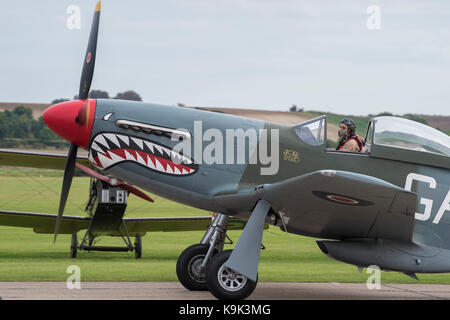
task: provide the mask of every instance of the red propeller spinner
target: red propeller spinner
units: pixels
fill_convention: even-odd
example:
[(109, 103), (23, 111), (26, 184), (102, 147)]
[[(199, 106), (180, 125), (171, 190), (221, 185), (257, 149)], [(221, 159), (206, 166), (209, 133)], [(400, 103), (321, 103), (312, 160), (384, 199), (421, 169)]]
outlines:
[(96, 101), (95, 99), (85, 99), (79, 100), (68, 101), (56, 104), (46, 109), (43, 114), (43, 120), (50, 129), (64, 139), (72, 143), (85, 149), (89, 148), (88, 147), (95, 115)]

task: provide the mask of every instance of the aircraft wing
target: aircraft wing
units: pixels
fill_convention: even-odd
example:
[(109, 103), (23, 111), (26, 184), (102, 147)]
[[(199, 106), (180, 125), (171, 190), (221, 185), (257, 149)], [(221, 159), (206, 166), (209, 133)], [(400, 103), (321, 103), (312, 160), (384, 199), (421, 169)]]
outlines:
[[(25, 212), (5, 211), (0, 211), (0, 225), (9, 226), (33, 228), (34, 232), (38, 233), (53, 234), (57, 215)], [(59, 233), (64, 234), (71, 234), (87, 228), (91, 219), (87, 217), (67, 216), (63, 216), (61, 227)]]
[[(129, 234), (134, 235), (138, 233), (142, 235), (146, 232), (159, 231), (167, 232), (180, 231), (206, 231), (212, 220), (210, 216), (206, 217), (176, 217), (154, 218), (124, 218)], [(244, 227), (247, 221), (246, 219), (230, 218), (228, 225), (227, 230), (242, 230)], [(119, 231), (123, 232), (122, 227)]]
[[(0, 149), (0, 166), (30, 167), (35, 168), (53, 169), (64, 170), (65, 165), (67, 157), (66, 155), (48, 153), (32, 152), (20, 151), (8, 150)], [(86, 156), (78, 156), (76, 161), (84, 165), (93, 168)]]
[(417, 194), (411, 192), (387, 182), (370, 176), (344, 171), (322, 170), (265, 186), (262, 198), (271, 203), (274, 210), (285, 214), (288, 220), (287, 229), (297, 229), (298, 233), (338, 239), (349, 238), (384, 238), (411, 241), (413, 232), (416, 207)]
[[(152, 232), (161, 231), (165, 232), (178, 231), (205, 231), (211, 222), (211, 217), (181, 217), (159, 218), (124, 218), (129, 235), (134, 236), (139, 232), (142, 236), (147, 232)], [(8, 211), (0, 211), (0, 225), (8, 226), (32, 228), (34, 232), (44, 234), (53, 234), (57, 215), (50, 214)], [(59, 234), (71, 234), (88, 228), (91, 217), (63, 216)], [(229, 221), (228, 230), (239, 230), (243, 229), (247, 221), (244, 219), (231, 218)], [(110, 235), (122, 235), (125, 233), (122, 226), (118, 233)]]

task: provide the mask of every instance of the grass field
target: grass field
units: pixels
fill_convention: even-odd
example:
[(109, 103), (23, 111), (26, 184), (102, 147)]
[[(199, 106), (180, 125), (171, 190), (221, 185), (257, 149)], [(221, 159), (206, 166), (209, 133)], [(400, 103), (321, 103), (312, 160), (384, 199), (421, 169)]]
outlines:
[[(0, 226), (0, 281), (65, 281), (69, 275), (66, 271), (68, 266), (76, 264), (81, 268), (81, 281), (177, 281), (175, 269), (178, 256), (189, 245), (199, 242), (204, 232), (164, 233), (148, 233), (143, 239), (143, 258), (137, 261), (131, 253), (80, 252), (76, 259), (69, 258), (70, 235), (59, 235), (56, 244), (53, 244), (53, 235), (41, 235), (33, 233), (31, 229), (7, 227)], [(259, 281), (330, 282), (365, 282), (370, 275), (364, 272), (360, 275), (355, 267), (335, 261), (325, 256), (318, 248), (314, 239), (295, 235), (288, 235), (275, 227), (270, 227), (264, 234), (263, 242), (267, 249), (262, 251), (259, 272)], [(15, 169), (0, 169), (0, 210), (15, 210), (48, 213), (56, 213), (62, 178), (59, 171)], [(126, 215), (130, 217), (205, 216), (211, 213), (188, 207), (154, 196), (155, 203), (151, 204), (131, 196)], [(84, 215), (83, 209), (88, 193), (89, 178), (75, 176), (65, 214), (70, 215)], [(415, 281), (401, 274), (382, 272), (381, 282), (415, 283)], [(443, 283), (450, 284), (450, 275), (418, 275), (422, 283)], [(99, 244), (121, 245), (119, 239), (106, 237)], [(229, 235), (236, 243), (241, 231), (229, 231)]]

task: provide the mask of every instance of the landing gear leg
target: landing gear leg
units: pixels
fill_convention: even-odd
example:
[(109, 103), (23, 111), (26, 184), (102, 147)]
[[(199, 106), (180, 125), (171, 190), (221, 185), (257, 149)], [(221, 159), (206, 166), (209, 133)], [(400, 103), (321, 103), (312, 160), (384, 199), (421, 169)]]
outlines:
[(193, 245), (185, 249), (180, 255), (178, 259), (176, 268), (179, 281), (186, 289), (194, 291), (200, 291), (207, 290), (206, 281), (206, 268), (212, 257), (220, 252), (222, 252), (226, 237), (226, 230), (228, 223), (228, 216), (221, 214), (217, 214), (214, 218), (201, 241), (201, 243)]
[(260, 252), (264, 227), (265, 219), (271, 208), (271, 204), (263, 200), (259, 200), (254, 209), (234, 249), (225, 251), (213, 257), (206, 270), (206, 281), (208, 289), (216, 298), (224, 300), (234, 300), (245, 299), (253, 292), (256, 287), (258, 276), (258, 268)]
[(72, 233), (71, 250), (71, 258), (76, 258), (77, 254), (78, 246), (77, 237), (77, 233), (75, 232), (76, 233)]
[(142, 258), (142, 239), (140, 233), (136, 234), (134, 247), (135, 253), (135, 258), (138, 259)]
[(138, 259), (142, 258), (142, 236), (139, 234), (136, 235), (134, 246), (131, 240), (125, 222), (122, 218), (123, 234), (119, 228), (118, 231), (119, 234), (126, 245), (125, 247), (101, 246), (94, 245), (99, 235), (91, 233), (92, 223), (93, 219), (91, 219), (90, 223), (82, 240), (80, 245), (77, 244), (76, 233), (72, 234), (71, 257), (75, 259), (78, 250), (95, 251), (118, 252), (122, 252), (135, 251), (135, 258)]

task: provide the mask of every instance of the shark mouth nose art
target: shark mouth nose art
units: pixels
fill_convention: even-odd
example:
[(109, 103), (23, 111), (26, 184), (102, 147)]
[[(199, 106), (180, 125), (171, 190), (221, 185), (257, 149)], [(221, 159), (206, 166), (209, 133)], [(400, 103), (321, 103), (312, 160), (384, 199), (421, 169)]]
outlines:
[(119, 163), (126, 162), (133, 162), (159, 173), (177, 176), (186, 176), (195, 173), (198, 169), (198, 165), (193, 163), (191, 159), (181, 154), (174, 151), (169, 147), (160, 144), (153, 141), (127, 135), (111, 133), (99, 133), (93, 140), (90, 147), (89, 160), (96, 167), (103, 170), (107, 169)]

